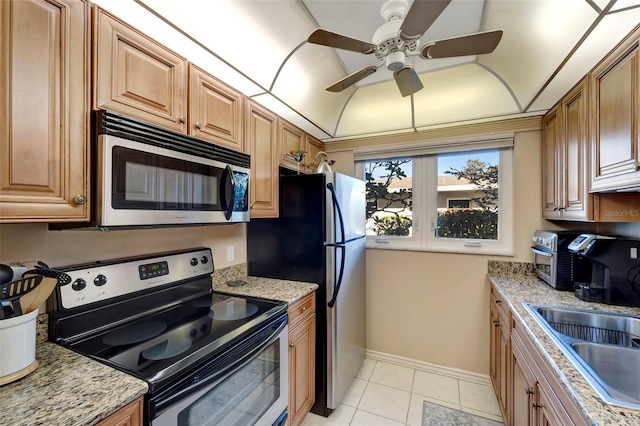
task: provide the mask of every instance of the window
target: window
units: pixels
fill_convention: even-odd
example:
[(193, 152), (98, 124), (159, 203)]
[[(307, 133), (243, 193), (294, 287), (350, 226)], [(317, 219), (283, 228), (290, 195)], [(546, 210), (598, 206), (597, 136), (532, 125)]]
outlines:
[(425, 250), (507, 255), (513, 253), (512, 206), (512, 146), (494, 148), (456, 151), (397, 157), (366, 158), (358, 161), (366, 183), (367, 199), (367, 247), (375, 248)]
[(447, 207), (450, 209), (470, 208), (470, 200), (468, 199), (448, 199), (447, 202)]

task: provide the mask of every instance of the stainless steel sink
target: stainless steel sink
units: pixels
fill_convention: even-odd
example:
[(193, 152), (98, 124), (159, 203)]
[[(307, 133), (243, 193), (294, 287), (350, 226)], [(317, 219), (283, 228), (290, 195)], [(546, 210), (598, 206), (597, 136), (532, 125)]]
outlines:
[(570, 346), (584, 362), (596, 373), (602, 384), (609, 392), (614, 397), (621, 400), (637, 403), (640, 399), (640, 350), (636, 349), (619, 347), (610, 345), (587, 342), (574, 342)]
[(604, 311), (587, 310), (522, 303), (526, 308), (605, 402), (635, 409), (640, 409), (640, 317)]
[(551, 307), (538, 307), (537, 312), (553, 329), (562, 334), (577, 339), (599, 343), (605, 343), (631, 347), (640, 347), (640, 318), (633, 317), (628, 315), (596, 311), (576, 310), (567, 308)]

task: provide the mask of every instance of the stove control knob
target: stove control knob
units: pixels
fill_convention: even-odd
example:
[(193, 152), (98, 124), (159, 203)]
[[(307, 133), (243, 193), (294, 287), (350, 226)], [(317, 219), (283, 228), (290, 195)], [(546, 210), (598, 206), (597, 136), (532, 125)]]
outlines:
[(197, 335), (197, 330), (195, 329), (191, 329), (193, 330), (190, 330), (189, 334), (191, 338), (195, 338)]
[(194, 257), (190, 261), (191, 266), (196, 266), (198, 263), (198, 259)]
[(105, 275), (99, 274), (99, 275), (95, 277), (93, 282), (94, 284), (95, 285), (99, 287), (105, 285), (107, 282), (107, 278)]
[(202, 264), (207, 264), (208, 262), (208, 258), (206, 256), (202, 256), (200, 260)]
[(76, 291), (80, 291), (84, 289), (86, 286), (86, 282), (84, 279), (80, 278), (77, 278), (72, 284), (72, 289)]

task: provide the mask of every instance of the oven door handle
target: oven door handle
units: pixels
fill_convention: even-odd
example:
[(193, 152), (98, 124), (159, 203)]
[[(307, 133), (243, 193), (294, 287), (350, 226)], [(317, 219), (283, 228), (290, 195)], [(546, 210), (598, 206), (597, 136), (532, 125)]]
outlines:
[[(233, 374), (249, 360), (259, 353), (263, 349), (276, 340), (278, 336), (287, 326), (287, 320), (281, 324), (259, 345), (221, 369), (205, 381), (195, 383), (174, 393), (169, 397), (155, 403), (156, 417), (163, 412), (167, 407), (172, 405), (184, 395), (190, 393), (194, 388), (205, 387), (190, 397), (195, 400)], [(282, 356), (288, 356), (286, 353)]]

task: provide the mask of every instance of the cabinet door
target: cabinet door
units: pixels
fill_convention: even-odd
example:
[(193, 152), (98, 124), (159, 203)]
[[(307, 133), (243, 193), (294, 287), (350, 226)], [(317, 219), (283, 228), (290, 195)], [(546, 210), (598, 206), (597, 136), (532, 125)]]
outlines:
[(535, 403), (536, 381), (533, 373), (524, 354), (525, 348), (518, 336), (512, 334), (511, 355), (511, 364), (510, 362), (512, 384), (511, 388), (510, 403), (511, 422), (507, 423), (514, 425), (535, 425)]
[(88, 178), (87, 165), (89, 121), (89, 83), (88, 4), (79, 0), (22, 0), (0, 2), (0, 63), (2, 78), (0, 84), (3, 112), (0, 116), (0, 223), (81, 221), (88, 218)]
[(303, 131), (283, 120), (279, 120), (280, 155), (280, 166), (305, 173), (305, 168), (304, 164), (307, 158), (308, 152), (305, 156), (298, 169), (298, 165), (291, 155), (292, 152), (305, 151), (306, 153), (306, 135)]
[(189, 80), (190, 84), (189, 95), (189, 134), (195, 137), (215, 143), (229, 148), (243, 151), (242, 125), (242, 94), (214, 78), (190, 63), (189, 70)]
[(552, 219), (556, 219), (560, 217), (559, 203), (560, 175), (558, 168), (559, 164), (558, 160), (560, 149), (559, 137), (560, 119), (558, 108), (556, 107), (547, 113), (543, 118), (542, 127), (543, 127), (542, 144), (542, 181), (543, 209), (542, 214), (543, 218)]
[(640, 111), (640, 81), (638, 36), (640, 35), (639, 29), (629, 40), (621, 45), (604, 61), (593, 70), (591, 77), (591, 114), (592, 129), (591, 144), (592, 159), (591, 192), (620, 189), (640, 184), (640, 139), (638, 125), (638, 111)]
[(290, 425), (295, 426), (301, 423), (305, 415), (309, 412), (315, 401), (315, 313), (289, 333), (289, 405)]
[(186, 132), (186, 96), (187, 68), (185, 59), (181, 57), (97, 7), (94, 10), (94, 107), (98, 109), (106, 109), (118, 112), (177, 131)]
[(141, 398), (121, 409), (96, 425), (99, 426), (138, 426), (142, 425), (143, 419), (142, 402), (142, 398)]
[(305, 150), (307, 153), (304, 161), (306, 173), (315, 173), (318, 164), (313, 162), (315, 155), (319, 152), (324, 151), (324, 144), (320, 141), (309, 135), (306, 136), (307, 143), (307, 147)]
[(278, 161), (277, 116), (266, 109), (248, 100), (246, 104), (245, 125), (245, 135), (248, 152), (251, 156), (250, 205), (252, 218), (263, 217), (278, 217)]
[(562, 165), (559, 169), (562, 176), (562, 189), (560, 193), (560, 211), (563, 219), (580, 220), (593, 220), (593, 208), (592, 197), (588, 190), (589, 182), (588, 170), (589, 166), (588, 159), (587, 121), (587, 83), (584, 79), (562, 100), (561, 104), (563, 133), (561, 137), (562, 147)]

